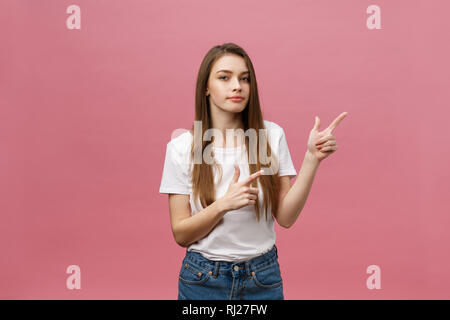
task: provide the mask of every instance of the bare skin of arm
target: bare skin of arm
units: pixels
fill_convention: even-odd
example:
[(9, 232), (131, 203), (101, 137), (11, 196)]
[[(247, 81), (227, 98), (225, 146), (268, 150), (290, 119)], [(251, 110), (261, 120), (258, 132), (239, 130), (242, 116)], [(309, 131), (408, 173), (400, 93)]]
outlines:
[(218, 206), (217, 201), (191, 217), (191, 211), (189, 199), (189, 195), (179, 194), (169, 194), (169, 205), (172, 230), (176, 243), (183, 247), (186, 247), (209, 234), (212, 229), (221, 221), (226, 212)]

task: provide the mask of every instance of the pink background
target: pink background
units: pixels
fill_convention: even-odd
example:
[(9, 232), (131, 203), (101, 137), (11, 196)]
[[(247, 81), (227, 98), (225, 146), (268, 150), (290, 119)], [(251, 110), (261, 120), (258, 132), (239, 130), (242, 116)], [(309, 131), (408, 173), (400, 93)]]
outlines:
[[(308, 200), (295, 225), (290, 230), (275, 226), (286, 299), (450, 299), (450, 266), (449, 141), (448, 137), (449, 113), (449, 1), (417, 1), (306, 0), (300, 1), (143, 1), (76, 1), (81, 8), (81, 30), (66, 29), (67, 8), (73, 1), (4, 0), (0, 5), (0, 175), (0, 299), (176, 299), (178, 274), (186, 249), (175, 244), (170, 227), (167, 195), (158, 194), (167, 142), (175, 128), (190, 128), (193, 120), (195, 79), (202, 58), (213, 45), (235, 41), (249, 53), (256, 71), (264, 117), (284, 127), (296, 170), (300, 169), (315, 114), (321, 118), (323, 130), (343, 111), (349, 112), (335, 132), (339, 150), (321, 163)], [(81, 267), (81, 290), (66, 289), (66, 268), (73, 264)], [(368, 30), (366, 8), (373, 3), (381, 7), (381, 30)], [(368, 290), (366, 267), (377, 264), (381, 269), (381, 289)]]

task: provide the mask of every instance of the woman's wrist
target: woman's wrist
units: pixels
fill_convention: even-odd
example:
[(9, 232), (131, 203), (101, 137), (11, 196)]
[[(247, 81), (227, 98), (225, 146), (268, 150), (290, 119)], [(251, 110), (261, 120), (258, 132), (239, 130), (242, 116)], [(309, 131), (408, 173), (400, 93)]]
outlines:
[(225, 200), (223, 199), (225, 198), (221, 198), (215, 201), (216, 210), (220, 213), (218, 214), (225, 215), (229, 210), (229, 209)]
[(311, 163), (317, 166), (319, 165), (321, 161), (319, 160), (308, 150), (305, 155), (305, 160), (306, 160)]

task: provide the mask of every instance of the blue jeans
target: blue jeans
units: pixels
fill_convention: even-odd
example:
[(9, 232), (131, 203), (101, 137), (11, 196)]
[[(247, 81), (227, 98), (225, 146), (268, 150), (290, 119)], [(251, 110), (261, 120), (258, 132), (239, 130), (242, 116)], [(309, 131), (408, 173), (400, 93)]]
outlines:
[(179, 275), (178, 290), (178, 300), (284, 300), (283, 289), (283, 283), (278, 258), (276, 245), (267, 253), (239, 263), (209, 260), (199, 253), (186, 251), (186, 255), (183, 260)]

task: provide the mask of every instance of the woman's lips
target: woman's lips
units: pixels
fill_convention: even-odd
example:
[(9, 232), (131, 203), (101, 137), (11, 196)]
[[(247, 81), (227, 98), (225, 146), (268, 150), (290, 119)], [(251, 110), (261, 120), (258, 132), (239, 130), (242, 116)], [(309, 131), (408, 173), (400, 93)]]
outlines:
[(229, 98), (231, 101), (235, 102), (239, 102), (243, 100), (243, 98)]

